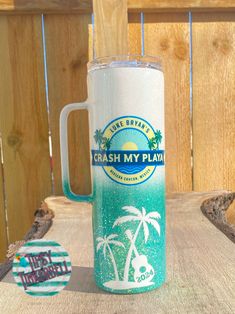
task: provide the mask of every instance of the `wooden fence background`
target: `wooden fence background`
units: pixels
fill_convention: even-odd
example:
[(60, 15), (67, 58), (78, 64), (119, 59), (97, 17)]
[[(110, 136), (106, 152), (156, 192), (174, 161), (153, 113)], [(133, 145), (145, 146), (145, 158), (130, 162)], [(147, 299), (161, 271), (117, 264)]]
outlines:
[[(59, 112), (68, 103), (86, 100), (87, 95), (86, 84), (87, 62), (96, 56), (127, 53), (134, 54), (159, 55), (163, 58), (165, 77), (166, 139), (166, 175), (168, 192), (177, 191), (205, 191), (217, 189), (235, 190), (235, 1), (183, 1), (93, 0), (93, 10), (91, 1), (70, 0), (66, 1), (52, 1), (6, 0), (0, 2), (0, 130), (2, 142), (1, 148), (0, 187), (0, 259), (2, 260), (6, 251), (7, 244), (22, 238), (32, 223), (34, 211), (45, 197), (53, 193), (58, 195), (62, 193), (61, 182), (59, 144)], [(72, 187), (75, 192), (86, 194), (90, 192), (90, 180), (87, 112), (70, 114), (69, 141), (81, 145), (70, 145), (70, 167), (72, 174)], [(52, 141), (52, 163), (49, 154), (49, 133)]]

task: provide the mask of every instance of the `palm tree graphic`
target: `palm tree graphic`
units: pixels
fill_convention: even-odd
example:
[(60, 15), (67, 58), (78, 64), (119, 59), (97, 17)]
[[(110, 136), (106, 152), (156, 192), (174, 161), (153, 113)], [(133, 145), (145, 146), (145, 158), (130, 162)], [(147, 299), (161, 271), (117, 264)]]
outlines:
[[(133, 242), (134, 244), (141, 228), (143, 226), (145, 244), (147, 242), (149, 235), (149, 231), (148, 224), (152, 225), (157, 232), (160, 237), (160, 226), (157, 220), (161, 218), (160, 214), (156, 211), (147, 213), (146, 215), (146, 211), (144, 207), (142, 207), (142, 211), (132, 206), (123, 206), (125, 207), (121, 208), (132, 215), (123, 216), (116, 219), (113, 226), (114, 227), (121, 224), (132, 221), (139, 221), (138, 227), (137, 228), (133, 237)], [(133, 245), (131, 245), (128, 252), (125, 265), (124, 272), (124, 281), (128, 282), (128, 278), (131, 259), (133, 251)]]
[(101, 149), (101, 145), (103, 140), (103, 133), (101, 129), (97, 129), (95, 132), (94, 138), (96, 143), (98, 144), (99, 148), (100, 149)]
[(155, 137), (154, 137), (148, 140), (148, 146), (150, 150), (156, 149), (155, 148), (155, 143), (156, 145)]
[(159, 148), (159, 144), (161, 143), (162, 139), (162, 135), (160, 130), (156, 130), (155, 134), (154, 132), (155, 136), (155, 139), (157, 147), (158, 150)]
[(154, 137), (150, 138), (148, 141), (148, 146), (150, 150), (158, 150), (159, 148), (159, 144), (161, 143), (162, 139), (162, 135), (160, 130), (156, 130), (156, 132), (154, 132)]
[(102, 141), (103, 149), (105, 150), (109, 150), (111, 146), (111, 139), (104, 137), (103, 137)]
[(106, 250), (108, 249), (110, 255), (114, 270), (115, 276), (115, 280), (119, 281), (119, 277), (117, 267), (112, 250), (111, 251), (110, 245), (112, 245), (112, 244), (117, 246), (124, 247), (123, 243), (114, 239), (119, 235), (116, 234), (111, 234), (108, 236), (104, 236), (104, 238), (100, 237), (97, 237), (96, 240), (98, 242), (97, 247), (97, 253), (101, 248), (103, 245), (103, 253), (105, 258), (106, 256)]

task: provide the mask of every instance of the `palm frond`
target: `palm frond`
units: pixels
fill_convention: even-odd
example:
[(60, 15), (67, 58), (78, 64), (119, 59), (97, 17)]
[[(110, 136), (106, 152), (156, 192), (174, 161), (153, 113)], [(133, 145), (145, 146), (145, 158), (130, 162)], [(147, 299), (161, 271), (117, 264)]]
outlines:
[(145, 220), (147, 222), (151, 224), (155, 229), (159, 235), (160, 237), (160, 225), (159, 224), (156, 220), (149, 218)]
[(144, 232), (145, 244), (147, 242), (149, 235), (149, 231), (147, 223), (144, 221), (143, 222), (143, 228)]
[(146, 215), (146, 210), (143, 206), (142, 208), (142, 217), (145, 217)]
[(124, 244), (122, 242), (115, 240), (111, 240), (107, 243), (112, 244), (125, 248)]
[(141, 216), (141, 211), (133, 206), (125, 206), (121, 208), (126, 211), (139, 217)]
[(105, 240), (101, 237), (97, 237), (96, 240), (96, 241), (101, 242), (99, 241), (103, 241)]
[(97, 248), (97, 252), (98, 252), (104, 243), (105, 242), (99, 242), (97, 245), (96, 250)]
[(118, 234), (110, 234), (107, 238), (108, 241), (117, 237), (118, 237)]
[(160, 219), (161, 217), (161, 215), (156, 211), (154, 212), (152, 212), (148, 213), (146, 217), (149, 218), (153, 218)]
[(113, 226), (114, 227), (118, 225), (122, 224), (126, 222), (133, 221), (139, 221), (141, 218), (135, 216), (127, 215), (129, 216), (125, 216), (117, 218), (114, 223)]
[(133, 236), (131, 230), (127, 229), (125, 232), (126, 235), (130, 241), (132, 240)]

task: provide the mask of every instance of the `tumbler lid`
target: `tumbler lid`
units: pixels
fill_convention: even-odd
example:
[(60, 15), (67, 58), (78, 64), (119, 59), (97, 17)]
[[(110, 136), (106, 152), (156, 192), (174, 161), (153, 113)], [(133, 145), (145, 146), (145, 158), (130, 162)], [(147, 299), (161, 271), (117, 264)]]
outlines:
[(88, 63), (88, 72), (95, 70), (106, 68), (121, 67), (132, 67), (149, 68), (156, 69), (162, 71), (161, 60), (159, 57), (151, 56), (143, 55), (145, 56), (137, 55), (119, 55), (115, 56), (110, 56), (97, 58)]

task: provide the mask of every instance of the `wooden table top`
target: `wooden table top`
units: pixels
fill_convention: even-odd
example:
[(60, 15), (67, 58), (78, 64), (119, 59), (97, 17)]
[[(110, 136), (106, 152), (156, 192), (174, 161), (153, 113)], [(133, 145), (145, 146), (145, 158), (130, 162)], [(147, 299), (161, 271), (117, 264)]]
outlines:
[(235, 245), (221, 232), (201, 213), (200, 206), (203, 200), (218, 194), (218, 192), (206, 193), (197, 193), (179, 193), (170, 195), (167, 200), (167, 281), (161, 288), (147, 293), (135, 295), (117, 295), (108, 293), (97, 288), (93, 279), (93, 254), (91, 216), (91, 208), (89, 204), (72, 202), (63, 197), (51, 197), (46, 199), (47, 204), (55, 213), (54, 223), (45, 238), (57, 241), (66, 248), (70, 255), (73, 269), (69, 285), (56, 296), (45, 298), (38, 298), (30, 297), (20, 290), (14, 282), (11, 273), (8, 273), (0, 284), (0, 313), (7, 313), (103, 313), (218, 313), (235, 313)]

